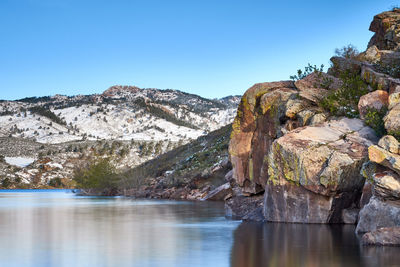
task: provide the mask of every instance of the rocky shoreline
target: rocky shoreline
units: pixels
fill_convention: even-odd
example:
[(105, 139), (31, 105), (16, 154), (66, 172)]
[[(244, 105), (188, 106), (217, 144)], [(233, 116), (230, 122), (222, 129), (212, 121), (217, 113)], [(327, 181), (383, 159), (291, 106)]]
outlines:
[[(326, 74), (310, 64), (303, 75), (301, 71), (290, 81), (269, 82), (256, 84), (246, 91), (241, 100), (232, 128), (229, 144), (229, 161), (226, 159), (209, 168), (206, 175), (197, 174), (174, 186), (166, 186), (165, 182), (169, 179), (166, 169), (148, 184), (123, 191), (122, 195), (139, 198), (152, 198), (225, 201), (226, 217), (243, 220), (294, 223), (347, 224), (356, 225), (356, 233), (362, 235), (362, 242), (366, 245), (400, 245), (399, 231), (400, 225), (400, 115), (400, 9), (395, 9), (375, 16), (369, 29), (375, 33), (365, 52), (355, 53), (350, 46), (331, 59), (332, 65)], [(214, 175), (219, 177), (217, 182), (211, 183)]]
[[(285, 81), (257, 84), (246, 91), (239, 106), (233, 127), (229, 150), (233, 168), (233, 178), (239, 187), (226, 203), (228, 215), (237, 218), (275, 222), (308, 223), (334, 223), (357, 224), (356, 233), (363, 234), (363, 244), (388, 245), (399, 245), (400, 209), (400, 148), (398, 140), (400, 131), (400, 77), (397, 69), (400, 62), (400, 10), (395, 9), (375, 16), (369, 29), (375, 33), (370, 42), (366, 51), (355, 56), (345, 55), (331, 58), (332, 66), (326, 74), (315, 70), (310, 74), (295, 81)], [(340, 96), (345, 92), (352, 92), (344, 96), (346, 101), (340, 102)], [(352, 106), (351, 100), (357, 101)]]

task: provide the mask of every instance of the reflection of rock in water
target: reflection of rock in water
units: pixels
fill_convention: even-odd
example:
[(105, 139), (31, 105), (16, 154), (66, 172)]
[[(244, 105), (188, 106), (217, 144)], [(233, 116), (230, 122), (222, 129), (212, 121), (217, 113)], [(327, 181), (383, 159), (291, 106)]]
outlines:
[(354, 226), (341, 226), (293, 224), (273, 223), (266, 223), (262, 224), (254, 223), (243, 223), (237, 229), (234, 234), (234, 242), (231, 254), (231, 265), (239, 267), (244, 266), (248, 267), (271, 266), (360, 266), (361, 261), (360, 248), (358, 240), (354, 233)]
[(389, 247), (369, 246), (362, 246), (361, 249), (363, 260), (362, 259), (363, 266), (371, 267), (378, 266), (400, 266), (400, 247)]

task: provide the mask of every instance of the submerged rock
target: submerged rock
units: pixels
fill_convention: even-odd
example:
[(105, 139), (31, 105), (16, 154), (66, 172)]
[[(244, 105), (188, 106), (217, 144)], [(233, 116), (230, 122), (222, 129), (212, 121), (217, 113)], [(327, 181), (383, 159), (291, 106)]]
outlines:
[(384, 227), (386, 228), (381, 228), (377, 230), (367, 233), (363, 235), (362, 240), (363, 245), (368, 245), (389, 246), (400, 246), (400, 227)]

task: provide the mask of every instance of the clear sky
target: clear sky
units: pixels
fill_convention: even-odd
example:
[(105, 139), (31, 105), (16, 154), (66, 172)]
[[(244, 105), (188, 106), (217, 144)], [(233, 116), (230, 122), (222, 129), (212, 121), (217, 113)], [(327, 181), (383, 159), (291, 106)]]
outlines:
[(229, 0), (70, 0), (0, 0), (0, 99), (18, 99), (23, 97), (62, 94), (70, 95), (100, 93), (115, 84), (134, 85), (144, 88), (177, 89), (212, 98), (235, 94), (241, 94), (254, 83), (286, 79), (308, 63), (327, 65), (336, 47), (351, 43), (364, 51), (372, 33), (367, 30), (374, 14), (387, 10), (400, 2), (389, 0), (281, 1)]

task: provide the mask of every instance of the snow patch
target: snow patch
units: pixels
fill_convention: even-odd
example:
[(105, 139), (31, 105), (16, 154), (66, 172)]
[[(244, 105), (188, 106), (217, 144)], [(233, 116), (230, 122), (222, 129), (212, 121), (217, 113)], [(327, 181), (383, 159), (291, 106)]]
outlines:
[(8, 164), (23, 168), (26, 167), (35, 161), (35, 159), (34, 158), (20, 157), (5, 157), (5, 160)]

